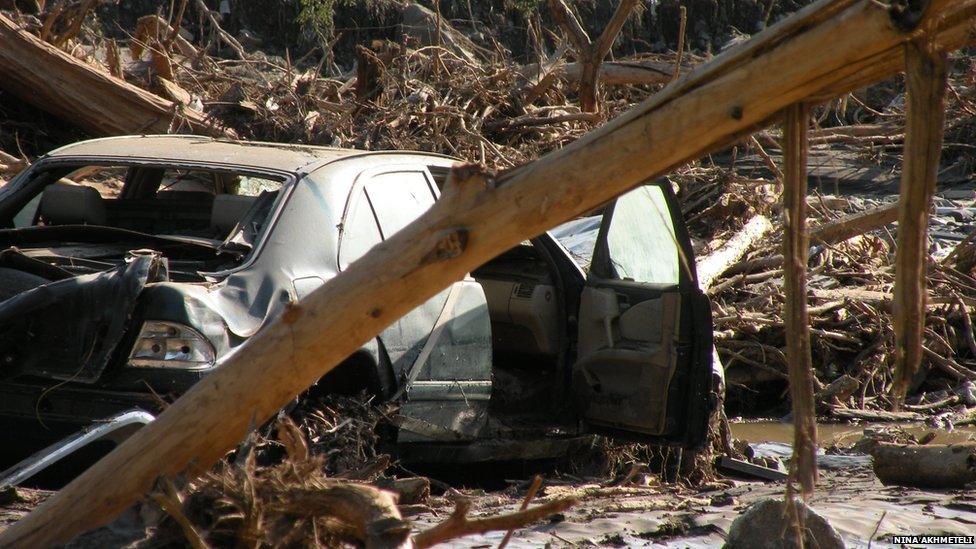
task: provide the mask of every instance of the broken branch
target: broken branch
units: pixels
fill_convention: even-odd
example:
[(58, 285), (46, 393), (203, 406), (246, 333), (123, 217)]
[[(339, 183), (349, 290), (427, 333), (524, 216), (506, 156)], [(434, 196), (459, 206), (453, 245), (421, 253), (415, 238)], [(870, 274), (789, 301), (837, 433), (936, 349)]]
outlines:
[(417, 534), (413, 537), (414, 546), (418, 549), (424, 549), (459, 537), (499, 530), (512, 530), (546, 518), (552, 515), (566, 510), (578, 503), (578, 499), (574, 497), (565, 497), (517, 512), (480, 519), (470, 519), (466, 517), (470, 507), (470, 502), (463, 499), (457, 501), (454, 513), (445, 521), (429, 529)]

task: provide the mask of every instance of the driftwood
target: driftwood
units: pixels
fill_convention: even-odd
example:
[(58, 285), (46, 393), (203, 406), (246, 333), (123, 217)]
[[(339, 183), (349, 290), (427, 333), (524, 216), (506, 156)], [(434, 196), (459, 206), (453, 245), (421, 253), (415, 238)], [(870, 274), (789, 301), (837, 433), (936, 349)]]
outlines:
[[(784, 167), (783, 215), (784, 219), (783, 239), (784, 271), (784, 318), (789, 381), (794, 428), (793, 463), (792, 477), (799, 483), (801, 493), (806, 499), (812, 494), (818, 477), (816, 460), (817, 438), (816, 412), (814, 399), (815, 383), (811, 352), (806, 276), (809, 253), (808, 233), (806, 229), (807, 203), (807, 130), (809, 123), (809, 106), (798, 102), (785, 110), (783, 135)], [(797, 539), (802, 539), (802, 532), (795, 532)]]
[(17, 24), (0, 14), (0, 89), (17, 96), (96, 135), (101, 135), (185, 131), (215, 135), (227, 135), (224, 131), (213, 127), (202, 113), (180, 106), (117, 78), (74, 57), (18, 28)]
[(0, 173), (11, 172), (15, 172), (21, 170), (30, 164), (25, 160), (1, 151), (0, 152)]
[(879, 442), (871, 450), (874, 472), (883, 484), (935, 489), (964, 488), (976, 482), (976, 443), (970, 443), (950, 445), (904, 445)]
[(835, 244), (883, 227), (897, 220), (898, 212), (897, 203), (870, 209), (819, 225), (810, 231), (810, 239), (813, 244)]
[(603, 60), (609, 53), (624, 24), (637, 4), (639, 0), (621, 0), (607, 25), (596, 41), (592, 41), (572, 11), (563, 0), (549, 0), (549, 5), (555, 19), (567, 34), (572, 44), (580, 66), (578, 79), (580, 107), (583, 112), (591, 113), (599, 111), (598, 83)]
[[(655, 61), (610, 61), (602, 63), (598, 78), (601, 85), (652, 85), (665, 84), (671, 80), (675, 66)], [(545, 74), (550, 74), (555, 78), (559, 78), (570, 81), (579, 81), (584, 66), (578, 62), (568, 62), (555, 67)], [(527, 78), (536, 78), (543, 70), (537, 62), (522, 67), (519, 72)]]
[(478, 519), (470, 519), (466, 517), (470, 507), (470, 501), (463, 499), (456, 502), (456, 508), (454, 512), (448, 519), (433, 527), (417, 534), (413, 538), (414, 547), (418, 549), (424, 549), (459, 537), (499, 530), (510, 530), (524, 526), (529, 523), (544, 519), (554, 514), (561, 512), (578, 503), (577, 499), (573, 497), (566, 497), (547, 502), (532, 508), (526, 508), (513, 513)]
[(718, 249), (697, 261), (697, 272), (700, 286), (703, 290), (711, 287), (715, 280), (733, 264), (739, 260), (755, 243), (761, 239), (772, 229), (772, 225), (768, 218), (758, 214), (747, 222), (743, 229)]
[(569, 145), (494, 180), (471, 168), (455, 168), (439, 202), (419, 219), (379, 245), (270, 324), (146, 426), (29, 514), (0, 534), (0, 546), (43, 546), (65, 541), (80, 532), (106, 523), (146, 493), (160, 475), (197, 475), (238, 444), (250, 429), (261, 423), (391, 323), (473, 269), (529, 237), (589, 211), (642, 182), (734, 141), (777, 117), (781, 110), (808, 97), (829, 98), (898, 72), (904, 59), (904, 43), (926, 32), (945, 49), (956, 49), (971, 40), (969, 17), (976, 12), (976, 0), (932, 0), (916, 33), (905, 32), (915, 28), (870, 2), (821, 0), (713, 59), (637, 107)]
[(402, 519), (396, 504), (396, 499), (392, 493), (364, 484), (348, 482), (337, 482), (324, 486), (291, 489), (283, 498), (280, 511), (300, 517), (328, 516), (337, 518), (353, 528), (356, 538), (362, 540), (367, 548), (388, 549), (411, 547), (410, 540), (410, 525)]
[(490, 52), (478, 46), (466, 36), (451, 26), (448, 21), (437, 13), (419, 4), (411, 2), (403, 5), (398, 34), (407, 37), (414, 46), (435, 46), (442, 47), (465, 59), (470, 62), (476, 63), (480, 60), (487, 59), (491, 56)]
[[(896, 203), (870, 209), (843, 217), (820, 225), (809, 230), (809, 242), (815, 245), (836, 244), (885, 226), (896, 221), (898, 214), (898, 205)], [(778, 268), (783, 265), (783, 255), (778, 254), (765, 257), (737, 262), (729, 266), (721, 275), (730, 276)]]
[(830, 409), (832, 415), (839, 418), (872, 421), (901, 422), (908, 422), (921, 421), (925, 419), (923, 415), (913, 412), (900, 411), (898, 412), (892, 412), (880, 410), (870, 410), (852, 409), (839, 406), (835, 406)]
[(924, 39), (910, 42), (905, 47), (907, 93), (908, 97), (905, 145), (899, 203), (896, 266), (895, 264), (894, 303), (895, 365), (891, 392), (894, 409), (898, 409), (903, 402), (912, 378), (919, 368), (923, 354), (922, 346), (926, 307), (925, 301), (929, 211), (935, 190), (941, 153), (945, 118), (945, 96), (947, 88), (947, 54)]
[(844, 401), (852, 396), (860, 387), (858, 380), (846, 374), (839, 377), (815, 394), (815, 399), (820, 402), (831, 404), (835, 401)]
[(152, 47), (155, 43), (167, 46), (171, 44), (180, 54), (188, 58), (196, 58), (201, 52), (180, 34), (180, 29), (171, 27), (167, 21), (158, 15), (153, 14), (144, 16), (138, 19), (135, 32), (129, 46), (131, 55), (133, 59), (141, 58), (147, 47)]

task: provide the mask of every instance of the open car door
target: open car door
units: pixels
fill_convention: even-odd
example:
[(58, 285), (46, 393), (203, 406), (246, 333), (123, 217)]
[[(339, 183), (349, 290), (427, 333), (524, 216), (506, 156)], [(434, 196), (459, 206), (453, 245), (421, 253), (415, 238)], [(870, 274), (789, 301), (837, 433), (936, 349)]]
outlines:
[(708, 420), (716, 400), (710, 395), (712, 374), (712, 328), (709, 302), (697, 285), (692, 246), (669, 183), (643, 185), (618, 198), (605, 209), (590, 268), (580, 299), (577, 360), (573, 367), (573, 389), (582, 414), (592, 430), (643, 441), (695, 447), (706, 441)]

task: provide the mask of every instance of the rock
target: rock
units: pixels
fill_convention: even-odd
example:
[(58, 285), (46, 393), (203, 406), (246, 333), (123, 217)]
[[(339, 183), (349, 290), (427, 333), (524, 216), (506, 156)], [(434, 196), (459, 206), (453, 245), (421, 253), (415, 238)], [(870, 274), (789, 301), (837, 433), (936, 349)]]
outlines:
[[(785, 516), (785, 501), (781, 499), (769, 499), (753, 504), (732, 523), (724, 548), (729, 549), (747, 548), (752, 549), (778, 549), (795, 547)], [(840, 536), (826, 520), (803, 503), (797, 500), (798, 511), (804, 515), (806, 535), (805, 546), (823, 549), (844, 549), (844, 544)]]

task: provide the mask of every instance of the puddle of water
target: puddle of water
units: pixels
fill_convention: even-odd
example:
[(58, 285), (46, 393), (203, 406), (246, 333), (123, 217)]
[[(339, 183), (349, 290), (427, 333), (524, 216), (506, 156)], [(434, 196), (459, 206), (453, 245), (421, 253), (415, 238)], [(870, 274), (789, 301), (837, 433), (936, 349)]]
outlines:
[[(858, 424), (846, 424), (826, 423), (818, 424), (818, 433), (819, 445), (823, 447), (835, 444), (842, 445), (851, 445), (862, 437), (865, 429), (899, 428), (919, 437), (933, 431), (936, 435), (931, 444), (952, 444), (976, 440), (976, 426), (971, 425), (958, 427), (951, 431), (931, 427), (921, 423), (900, 423), (866, 422)], [(752, 422), (734, 422), (730, 424), (733, 437), (750, 443), (773, 442), (791, 444), (793, 439), (793, 424), (775, 421), (754, 421)]]

